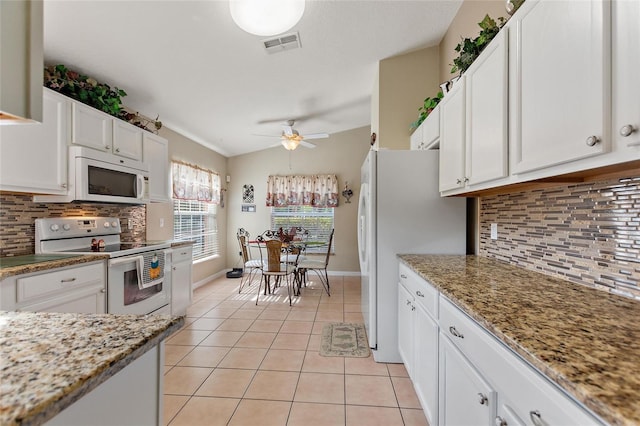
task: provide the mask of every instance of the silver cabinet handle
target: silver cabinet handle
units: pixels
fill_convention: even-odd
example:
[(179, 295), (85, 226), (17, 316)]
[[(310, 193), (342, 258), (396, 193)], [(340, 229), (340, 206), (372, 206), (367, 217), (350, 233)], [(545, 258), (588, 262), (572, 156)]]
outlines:
[(177, 267), (172, 267), (172, 271), (173, 269), (175, 272), (176, 268)]
[(420, 297), (425, 297), (425, 296), (422, 292), (418, 290), (417, 292), (416, 290), (416, 295)]
[(599, 143), (600, 141), (600, 139), (596, 136), (589, 136), (586, 140), (586, 145), (592, 147)]
[(462, 339), (463, 338), (464, 338), (463, 334), (457, 331), (457, 330), (454, 326), (450, 326), (449, 329), (450, 333), (454, 336)]
[(73, 282), (77, 279), (75, 277), (71, 278), (61, 279), (60, 283), (68, 283)]
[(120, 150), (121, 149), (117, 148), (116, 147), (115, 152), (120, 152)]
[(488, 405), (488, 400), (487, 396), (481, 393), (478, 393), (478, 397), (479, 397), (478, 401), (480, 405)]
[(62, 188), (66, 189), (67, 187), (67, 183), (62, 183), (61, 186)]
[(536, 426), (547, 426), (547, 422), (544, 421), (539, 411), (537, 410), (533, 410), (529, 412), (532, 423)]
[(414, 305), (412, 305), (411, 308), (412, 311), (416, 311), (414, 310), (416, 309)]
[(411, 301), (409, 300), (408, 299), (406, 304), (409, 305), (411, 304)]
[(499, 416), (498, 415), (495, 419), (495, 426), (508, 426), (508, 424), (506, 420)]
[(407, 277), (405, 274), (401, 274), (400, 277), (404, 279), (408, 278)]
[(459, 186), (462, 182), (462, 180), (461, 179), (457, 179), (456, 182)]
[(105, 148), (106, 150), (110, 150), (112, 148), (108, 145), (106, 145)]
[(629, 124), (621, 127), (620, 131), (620, 135), (624, 137), (628, 137), (629, 136), (637, 130), (631, 125)]
[(106, 293), (106, 289), (104, 288), (99, 291), (102, 293)]
[(469, 182), (469, 178), (468, 177), (464, 177), (464, 182), (467, 183)]

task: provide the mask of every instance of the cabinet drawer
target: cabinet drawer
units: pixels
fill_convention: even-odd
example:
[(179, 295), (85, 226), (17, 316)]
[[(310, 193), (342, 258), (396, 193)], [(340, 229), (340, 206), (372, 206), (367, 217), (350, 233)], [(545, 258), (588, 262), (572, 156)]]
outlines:
[(440, 295), (440, 320), (439, 322), (441, 330), (460, 350), (470, 361), (476, 365), (482, 364), (482, 359), (491, 359), (490, 355), (492, 352), (488, 344), (483, 338), (483, 333), (487, 333), (482, 328), (467, 316), (445, 297)]
[(172, 251), (172, 263), (178, 263), (183, 262), (192, 261), (192, 247), (180, 247), (182, 248), (177, 248)]
[(25, 302), (45, 296), (78, 288), (89, 285), (101, 284), (104, 285), (105, 279), (105, 274), (104, 263), (96, 263), (88, 265), (57, 270), (37, 275), (22, 278), (18, 278), (16, 283), (17, 289), (16, 299), (18, 303)]
[(424, 279), (404, 264), (400, 263), (399, 270), (399, 280), (414, 297), (416, 302), (423, 307), (424, 310), (431, 315), (434, 319), (438, 319), (438, 291)]

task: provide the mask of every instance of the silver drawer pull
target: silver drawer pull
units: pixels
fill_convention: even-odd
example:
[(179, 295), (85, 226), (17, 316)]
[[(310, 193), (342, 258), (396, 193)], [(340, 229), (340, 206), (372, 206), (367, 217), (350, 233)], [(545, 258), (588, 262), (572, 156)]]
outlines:
[(478, 397), (479, 397), (478, 401), (480, 405), (489, 405), (488, 402), (489, 402), (487, 396), (481, 393), (478, 393)]
[(619, 133), (620, 133), (621, 136), (626, 137), (630, 136), (630, 135), (636, 131), (636, 130), (632, 125), (628, 124), (623, 126), (622, 126)]
[(539, 411), (537, 410), (533, 410), (529, 412), (531, 420), (535, 426), (548, 426), (547, 422), (544, 421)]
[(422, 292), (418, 290), (417, 292), (416, 290), (416, 295), (420, 297), (425, 297), (425, 296)]
[(408, 278), (407, 277), (405, 274), (401, 274), (400, 277), (404, 279)]
[(495, 419), (495, 426), (508, 426), (508, 424), (506, 420), (499, 416), (498, 415)]
[(463, 338), (464, 338), (463, 334), (457, 331), (457, 330), (454, 326), (450, 326), (449, 329), (450, 333), (454, 336), (462, 339)]
[(599, 143), (600, 141), (600, 139), (596, 136), (589, 136), (586, 140), (586, 145), (590, 147), (592, 147)]
[(409, 305), (411, 304), (411, 300), (407, 300), (406, 304)]
[(75, 276), (74, 278), (66, 278), (61, 280), (60, 282), (63, 283), (70, 283), (75, 281), (76, 280)]

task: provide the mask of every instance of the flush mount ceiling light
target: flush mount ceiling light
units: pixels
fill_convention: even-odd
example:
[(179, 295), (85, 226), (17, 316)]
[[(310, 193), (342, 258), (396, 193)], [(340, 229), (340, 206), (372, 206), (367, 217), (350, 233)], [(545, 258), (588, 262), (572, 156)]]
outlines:
[(262, 36), (271, 36), (281, 34), (287, 31), (297, 24), (304, 12), (305, 6), (305, 0), (230, 0), (230, 10), (232, 18), (239, 27), (245, 31), (252, 34)]

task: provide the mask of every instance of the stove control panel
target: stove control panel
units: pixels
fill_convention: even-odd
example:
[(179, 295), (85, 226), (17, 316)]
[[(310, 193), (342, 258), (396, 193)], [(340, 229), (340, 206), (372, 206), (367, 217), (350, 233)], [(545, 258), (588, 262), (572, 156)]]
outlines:
[(51, 218), (35, 219), (36, 241), (43, 240), (78, 237), (94, 235), (118, 235), (121, 231), (120, 222), (118, 218), (102, 217), (62, 217), (58, 218)]

